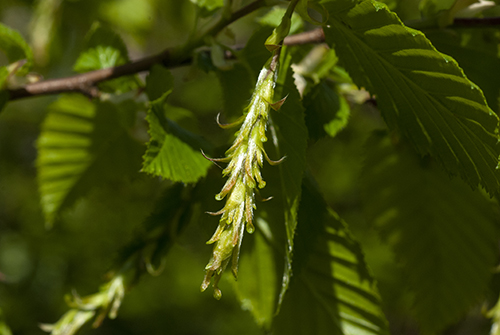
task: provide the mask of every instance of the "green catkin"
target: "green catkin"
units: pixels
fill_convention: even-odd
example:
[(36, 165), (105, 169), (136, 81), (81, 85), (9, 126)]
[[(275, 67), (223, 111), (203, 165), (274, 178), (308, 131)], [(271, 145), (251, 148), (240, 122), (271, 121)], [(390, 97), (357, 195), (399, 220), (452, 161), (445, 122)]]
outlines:
[(209, 285), (212, 277), (215, 277), (213, 285), (215, 298), (220, 299), (222, 294), (217, 286), (223, 272), (230, 262), (234, 276), (237, 277), (239, 252), (244, 232), (253, 233), (255, 229), (253, 223), (253, 211), (256, 207), (255, 202), (255, 187), (263, 188), (266, 184), (262, 178), (260, 170), (263, 165), (263, 161), (267, 156), (262, 145), (268, 140), (265, 133), (269, 112), (272, 105), (277, 74), (277, 60), (280, 52), (276, 52), (263, 68), (259, 75), (256, 86), (241, 127), (233, 144), (227, 151), (225, 160), (230, 162), (223, 171), (223, 175), (229, 177), (220, 193), (215, 196), (218, 201), (226, 198), (226, 203), (222, 210), (212, 214), (221, 216), (217, 230), (207, 244), (214, 244), (212, 257), (205, 268), (206, 273), (200, 289), (204, 292)]

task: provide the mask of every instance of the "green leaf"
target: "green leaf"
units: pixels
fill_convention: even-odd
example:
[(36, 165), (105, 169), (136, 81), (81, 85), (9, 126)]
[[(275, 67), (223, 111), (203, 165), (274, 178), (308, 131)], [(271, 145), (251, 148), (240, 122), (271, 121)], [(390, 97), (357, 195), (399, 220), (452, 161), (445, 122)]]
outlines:
[(176, 108), (165, 104), (165, 100), (172, 91), (174, 84), (173, 76), (168, 70), (160, 66), (154, 66), (151, 71), (146, 80), (146, 92), (151, 101), (151, 107), (146, 118), (150, 126), (149, 133), (151, 137), (146, 153), (143, 158), (144, 159), (142, 171), (168, 179), (175, 181), (187, 183), (193, 183), (205, 176), (211, 164), (201, 153), (200, 149), (204, 148), (205, 144), (203, 140), (195, 135), (188, 132), (167, 118), (166, 115), (171, 109), (175, 112)]
[(7, 81), (9, 76), (9, 71), (6, 66), (0, 66), (0, 89), (2, 89), (6, 88)]
[(498, 53), (496, 40), (497, 29), (461, 29), (453, 30), (449, 28), (445, 29), (425, 31), (426, 35), (437, 49), (452, 56), (460, 65), (469, 78), (480, 87), (484, 93), (489, 105), (493, 110), (498, 110), (498, 99), (500, 91), (500, 82), (498, 79), (500, 76), (500, 57)]
[(12, 335), (12, 333), (9, 327), (6, 323), (4, 319), (2, 310), (0, 308), (0, 335)]
[(224, 0), (191, 0), (191, 2), (195, 4), (202, 9), (202, 16), (207, 16), (211, 15), (215, 11), (220, 8), (224, 6)]
[(146, 270), (152, 274), (158, 274), (162, 267), (162, 263), (165, 257), (177, 238), (187, 226), (194, 212), (195, 203), (192, 198), (193, 188), (187, 187), (181, 183), (175, 183), (165, 190), (159, 198), (155, 200), (154, 206), (150, 214), (143, 222), (131, 241), (122, 249), (119, 255), (119, 264), (125, 264), (135, 255), (143, 258), (146, 265), (146, 269), (139, 269), (142, 271)]
[(280, 99), (282, 95), (287, 95), (287, 98), (281, 109), (276, 112), (271, 114), (272, 121), (271, 126), (271, 133), (274, 143), (277, 144), (276, 150), (278, 156), (284, 155), (287, 158), (279, 165), (282, 193), (284, 204), (284, 217), (286, 230), (287, 240), (285, 268), (280, 296), (278, 305), (278, 309), (282, 302), (289, 284), (290, 278), (292, 274), (292, 265), (293, 241), (297, 224), (297, 212), (301, 195), (301, 186), (303, 174), (306, 164), (307, 130), (304, 119), (304, 109), (301, 103), (299, 94), (295, 86), (291, 69), (290, 71), (291, 55), (284, 49), (282, 52), (280, 62), (280, 70), (278, 78), (277, 87), (275, 91), (275, 100)]
[(383, 134), (376, 134), (368, 140), (366, 162), (363, 174), (363, 183), (366, 213), (370, 222), (378, 228), (383, 239), (392, 246), (397, 257), (402, 264), (408, 286), (414, 293), (414, 307), (415, 316), (423, 330), (434, 332), (444, 329), (465, 314), (470, 307), (479, 302), (489, 283), (496, 260), (498, 245), (497, 219), (498, 215), (493, 203), (478, 190), (474, 191), (459, 179), (450, 179), (430, 158), (420, 159), (417, 154), (403, 143), (393, 146), (389, 137)]
[[(266, 25), (275, 28), (279, 25), (286, 11), (285, 7), (275, 6), (257, 21), (262, 25)], [(298, 32), (303, 29), (304, 23), (300, 15), (294, 12), (291, 19), (290, 34), (294, 34)]]
[(331, 13), (330, 28), (325, 28), (326, 41), (334, 46), (339, 58), (357, 85), (366, 87), (371, 93), (376, 95), (378, 105), (390, 129), (398, 129), (407, 136), (420, 154), (431, 154), (452, 174), (458, 174), (474, 188), (479, 184), (492, 194), (500, 188), (497, 167), (499, 153), (498, 140), (498, 118), (487, 105), (482, 92), (478, 87), (466, 78), (458, 64), (450, 57), (438, 52), (422, 33), (404, 26), (395, 14), (389, 11), (386, 6), (375, 1), (357, 1), (338, 0), (325, 3)]
[(164, 67), (160, 65), (153, 65), (146, 79), (146, 92), (150, 101), (154, 101), (162, 98), (166, 98), (171, 92), (174, 86), (174, 78), (170, 71)]
[[(127, 49), (123, 41), (120, 36), (109, 28), (105, 27), (98, 23), (95, 23), (89, 32), (86, 37), (86, 50), (81, 53), (74, 66), (74, 70), (78, 72), (86, 72), (113, 67), (125, 64), (129, 61)], [(125, 76), (99, 84), (99, 87), (106, 92), (111, 92), (120, 93), (132, 90), (138, 87), (138, 79), (134, 76)]]
[(380, 298), (374, 281), (367, 268), (361, 248), (352, 236), (345, 223), (327, 206), (311, 180), (306, 180), (303, 185), (297, 232), (294, 265), (294, 276), (280, 312), (275, 321), (275, 333), (292, 335), (296, 334), (339, 335), (364, 334), (388, 334), (387, 322), (381, 308)]
[[(22, 60), (26, 60), (26, 63), (24, 64), (16, 70), (18, 74), (22, 75), (27, 73), (31, 68), (33, 64), (33, 56), (32, 52), (30, 48), (23, 38), (20, 33), (0, 23), (0, 51), (3, 51), (7, 57), (8, 61), (11, 63)], [(0, 86), (3, 84), (0, 80)]]
[[(276, 267), (272, 242), (274, 237), (270, 226), (275, 222), (268, 222), (258, 214), (255, 222), (257, 227), (256, 232), (251, 238), (247, 238), (244, 244), (239, 261), (238, 280), (235, 284), (237, 296), (241, 303), (242, 308), (251, 312), (256, 320), (257, 324), (267, 330), (269, 330), (274, 316), (277, 297), (277, 282), (280, 277)], [(259, 205), (259, 212), (261, 209)]]
[(350, 109), (348, 104), (344, 97), (340, 94), (336, 88), (331, 86), (328, 82), (323, 81), (312, 89), (304, 98), (304, 105), (306, 112), (305, 121), (311, 138), (318, 139), (327, 134), (333, 137), (347, 125), (350, 113)]
[(87, 98), (77, 95), (63, 96), (49, 107), (49, 112), (42, 126), (42, 130), (37, 143), (38, 151), (37, 164), (39, 189), (41, 196), (41, 202), (47, 225), (52, 226), (61, 211), (69, 207), (79, 198), (83, 196), (93, 187), (125, 175), (130, 175), (137, 172), (140, 167), (140, 154), (142, 150), (141, 146), (130, 137), (126, 129), (122, 127), (119, 112), (112, 103), (92, 103)]
[(204, 146), (203, 141), (180, 127), (165, 117), (165, 112), (161, 100), (151, 104), (151, 107), (146, 118), (150, 126), (149, 131), (151, 138), (148, 145), (144, 160), (142, 171), (174, 181), (189, 183), (194, 183), (205, 176), (212, 163), (203, 156), (200, 150)]
[(0, 91), (0, 112), (1, 112), (3, 108), (7, 103), (9, 99), (9, 95), (7, 91)]
[(248, 70), (245, 66), (240, 63), (236, 63), (230, 70), (225, 71), (217, 70), (216, 74), (221, 85), (223, 97), (223, 105), (224, 111), (222, 119), (228, 119), (235, 120), (243, 114), (243, 110), (248, 104), (248, 100), (251, 95), (252, 90), (254, 86)]

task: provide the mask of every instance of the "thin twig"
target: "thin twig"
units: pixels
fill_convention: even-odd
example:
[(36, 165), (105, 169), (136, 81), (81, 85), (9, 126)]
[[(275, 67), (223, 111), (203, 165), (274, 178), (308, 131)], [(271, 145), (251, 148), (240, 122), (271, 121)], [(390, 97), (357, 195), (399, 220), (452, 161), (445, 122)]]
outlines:
[[(192, 58), (188, 56), (184, 57), (171, 57), (172, 49), (168, 49), (156, 55), (143, 58), (120, 66), (88, 72), (83, 74), (57, 79), (51, 79), (25, 85), (21, 87), (7, 90), (11, 101), (35, 96), (57, 94), (67, 92), (78, 92), (93, 98), (99, 96), (99, 91), (96, 85), (101, 82), (150, 70), (154, 64), (162, 64), (168, 68), (172, 68), (192, 63)], [(290, 46), (314, 43), (324, 43), (325, 37), (322, 28), (316, 29), (295, 35), (287, 36), (284, 41), (284, 45)], [(451, 27), (457, 28), (464, 27), (473, 27), (496, 26), (500, 25), (500, 17), (489, 17), (487, 18), (457, 18)], [(249, 13), (263, 6), (264, 1), (258, 0), (234, 13), (231, 17), (226, 20), (222, 20), (211, 29), (210, 33), (217, 33), (229, 24)], [(196, 45), (192, 48), (200, 46)]]
[[(51, 79), (29, 84), (22, 87), (7, 90), (11, 101), (35, 96), (56, 94), (68, 92), (78, 92), (95, 99), (99, 95), (99, 91), (96, 85), (101, 82), (150, 70), (154, 64), (161, 64), (168, 68), (172, 68), (192, 63), (192, 58), (170, 58), (172, 49), (168, 49), (159, 54), (144, 58), (119, 66), (98, 70), (63, 78)], [(290, 36), (285, 39), (284, 44), (289, 45), (296, 45), (308, 43), (317, 43), (323, 41), (324, 37), (321, 28), (312, 31)]]

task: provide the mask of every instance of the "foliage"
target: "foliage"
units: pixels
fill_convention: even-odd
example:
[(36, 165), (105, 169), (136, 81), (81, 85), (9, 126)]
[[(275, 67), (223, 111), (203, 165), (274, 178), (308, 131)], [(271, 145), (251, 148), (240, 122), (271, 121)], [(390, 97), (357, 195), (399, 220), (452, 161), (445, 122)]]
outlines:
[[(14, 0), (0, 5), (0, 204), (0, 334), (29, 334), (44, 331), (54, 334), (98, 333), (249, 334), (261, 333), (284, 334), (497, 334), (499, 327), (498, 242), (499, 142), (500, 55), (498, 49), (500, 7), (493, 2), (420, 0), (336, 0), (246, 1), (220, 0), (34, 1)], [(212, 282), (216, 299), (203, 292)], [(236, 281), (224, 271), (229, 264)]]

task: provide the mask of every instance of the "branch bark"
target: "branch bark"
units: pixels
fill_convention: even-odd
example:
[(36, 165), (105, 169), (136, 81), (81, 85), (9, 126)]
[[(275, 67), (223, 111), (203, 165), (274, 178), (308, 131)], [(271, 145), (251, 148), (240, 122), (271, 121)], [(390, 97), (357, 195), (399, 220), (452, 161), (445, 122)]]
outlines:
[[(180, 59), (171, 57), (172, 49), (167, 49), (159, 54), (147, 57), (119, 66), (98, 70), (63, 78), (44, 80), (39, 82), (33, 83), (17, 88), (7, 90), (10, 101), (37, 96), (73, 92), (79, 92), (91, 98), (95, 98), (99, 96), (99, 91), (96, 85), (101, 82), (128, 75), (131, 75), (150, 70), (154, 64), (161, 64), (168, 68), (172, 68), (192, 63), (192, 58)], [(319, 43), (324, 41), (323, 29), (319, 28), (314, 30), (299, 34), (287, 37), (284, 42), (285, 45), (297, 45), (311, 43)]]
[[(10, 101), (30, 97), (63, 93), (68, 92), (79, 92), (91, 98), (95, 98), (99, 96), (99, 91), (97, 85), (101, 82), (150, 70), (154, 64), (161, 64), (168, 68), (172, 68), (189, 64), (192, 62), (192, 58), (182, 59), (171, 57), (173, 49), (168, 49), (158, 54), (143, 58), (120, 66), (98, 70), (63, 78), (44, 80), (39, 82), (33, 83), (17, 88), (7, 90)], [(284, 45), (300, 45), (314, 43), (322, 43), (325, 39), (322, 28), (318, 28), (313, 30), (298, 34), (286, 37), (284, 41)], [(463, 27), (481, 27), (495, 25), (500, 25), (500, 17), (492, 17), (488, 18), (456, 18), (452, 27), (458, 28)], [(254, 11), (263, 5), (264, 1), (258, 0), (245, 8), (237, 12), (228, 20), (219, 26), (215, 26), (212, 30), (216, 32), (220, 30), (223, 26), (236, 20), (248, 12)]]

